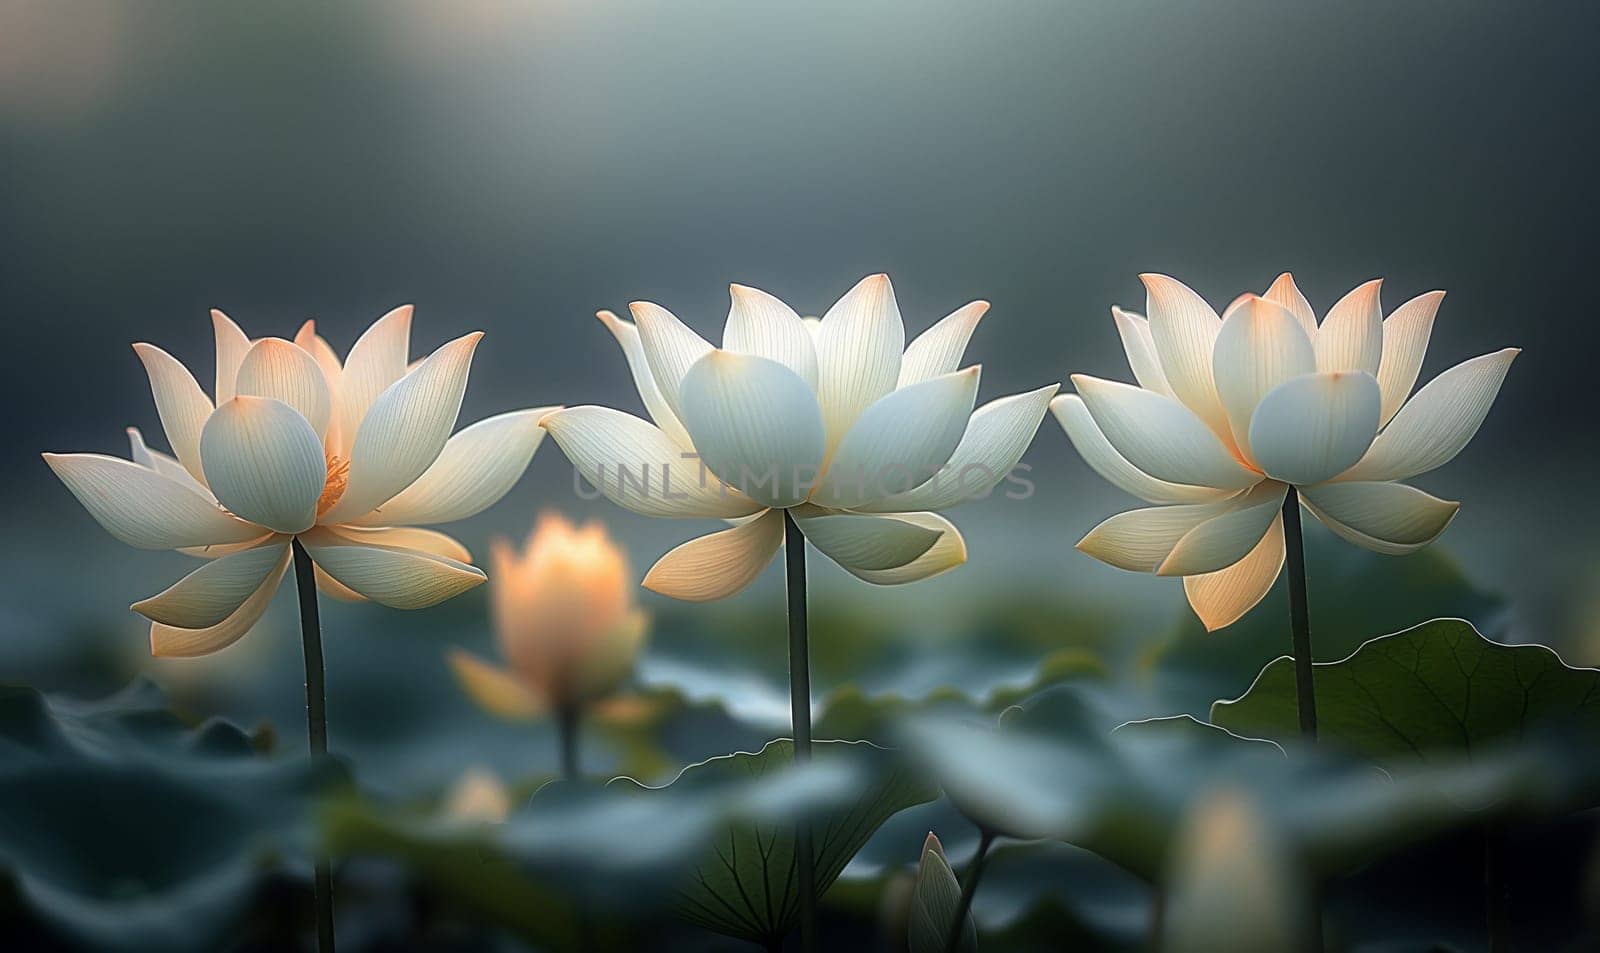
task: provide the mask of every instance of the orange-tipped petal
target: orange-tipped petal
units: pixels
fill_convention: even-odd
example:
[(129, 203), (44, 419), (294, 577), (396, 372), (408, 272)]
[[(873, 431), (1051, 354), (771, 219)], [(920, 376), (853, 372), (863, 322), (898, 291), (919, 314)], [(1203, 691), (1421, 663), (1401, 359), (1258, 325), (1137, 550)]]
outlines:
[(724, 598), (746, 588), (772, 560), (784, 540), (784, 523), (781, 510), (770, 510), (759, 517), (732, 528), (698, 538), (679, 545), (659, 559), (646, 575), (642, 584), (646, 589), (681, 600), (701, 602)]

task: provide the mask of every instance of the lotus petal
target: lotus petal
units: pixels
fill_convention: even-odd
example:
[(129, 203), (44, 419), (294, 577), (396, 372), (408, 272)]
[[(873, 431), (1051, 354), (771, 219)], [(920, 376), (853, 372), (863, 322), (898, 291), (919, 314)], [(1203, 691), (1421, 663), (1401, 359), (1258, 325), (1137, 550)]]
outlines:
[(1350, 542), (1387, 555), (1402, 555), (1417, 551), (1435, 540), (1453, 520), (1460, 507), (1458, 502), (1441, 500), (1413, 487), (1391, 482), (1336, 482), (1303, 489), (1300, 496), (1310, 511), (1335, 533)]
[(1348, 469), (1367, 451), (1376, 433), (1381, 404), (1377, 382), (1369, 373), (1344, 371), (1303, 375), (1277, 386), (1262, 399), (1249, 425), (1249, 444), (1259, 465), (1270, 477), (1295, 485), (1308, 485), (1326, 480)]
[(411, 485), (438, 459), (452, 432), (464, 394), (472, 359), (482, 333), (476, 331), (445, 344), (381, 394), (366, 413), (350, 449), (347, 489), (323, 515), (325, 523), (346, 522), (366, 515)]
[(417, 480), (365, 516), (353, 521), (359, 525), (397, 525), (454, 522), (477, 514), (501, 499), (524, 473), (546, 432), (538, 423), (560, 407), (543, 407), (500, 414), (473, 424), (449, 438), (439, 456)]
[(1402, 406), (1359, 463), (1338, 478), (1351, 481), (1389, 481), (1406, 479), (1432, 470), (1452, 460), (1474, 436), (1493, 403), (1508, 370), (1520, 349), (1509, 348), (1465, 361), (1439, 375)]
[(1174, 395), (1219, 435), (1227, 435), (1227, 419), (1214, 384), (1212, 358), (1222, 321), (1202, 297), (1175, 279), (1155, 273), (1139, 276), (1147, 288), (1147, 312), (1152, 339), (1165, 377)]
[(814, 484), (821, 466), (825, 435), (820, 411), (811, 387), (784, 364), (761, 357), (714, 349), (690, 368), (681, 387), (682, 418), (705, 465), (722, 480), (762, 504), (783, 507), (802, 502)]
[(686, 449), (692, 450), (692, 442), (673, 409), (669, 406), (653, 378), (638, 329), (630, 322), (621, 319), (609, 311), (599, 311), (596, 315), (612, 334), (623, 351), (638, 392), (649, 416), (660, 429)]
[(1216, 386), (1227, 415), (1236, 443), (1247, 458), (1254, 460), (1246, 437), (1252, 417), (1263, 396), (1289, 379), (1316, 371), (1316, 356), (1311, 342), (1294, 316), (1277, 304), (1256, 296), (1246, 296), (1231, 306), (1216, 340), (1214, 359)]
[(277, 399), (291, 407), (309, 422), (321, 441), (325, 437), (331, 413), (331, 398), (323, 371), (312, 354), (292, 343), (279, 338), (264, 338), (252, 345), (240, 365), (235, 382), (236, 394)]
[(815, 503), (834, 508), (856, 508), (923, 484), (946, 465), (961, 442), (972, 414), (979, 381), (979, 369), (974, 367), (910, 385), (889, 393), (862, 411), (836, 448), (822, 481), (810, 495)]
[(694, 539), (679, 545), (659, 559), (646, 575), (642, 583), (645, 588), (673, 598), (696, 602), (720, 599), (738, 592), (753, 582), (773, 559), (784, 541), (783, 511), (774, 509), (734, 527)]
[(902, 357), (897, 389), (957, 371), (972, 334), (980, 320), (991, 307), (987, 301), (974, 301), (945, 317), (922, 333), (908, 345)]
[(280, 400), (241, 394), (219, 408), (206, 423), (201, 439), (201, 452), (208, 484), (221, 504), (238, 516), (280, 533), (295, 534), (310, 528), (316, 521), (317, 507), (327, 475), (323, 443), (304, 417)]
[(818, 362), (817, 395), (828, 437), (827, 444), (829, 455), (864, 409), (895, 389), (899, 378), (904, 342), (904, 327), (888, 275), (878, 274), (862, 279), (824, 314), (814, 336)]
[(979, 408), (972, 414), (959, 443), (945, 465), (935, 477), (912, 489), (860, 507), (872, 512), (899, 512), (942, 509), (968, 500), (985, 498), (1002, 481), (1012, 474), (1034, 437), (1044, 414), (1059, 386), (1052, 384), (1030, 392), (999, 398)]
[(117, 539), (136, 548), (156, 550), (244, 542), (263, 535), (263, 528), (232, 516), (185, 485), (133, 462), (99, 454), (45, 454), (45, 461), (96, 521)]
[(713, 477), (695, 455), (646, 420), (609, 408), (585, 406), (558, 411), (543, 418), (542, 426), (549, 431), (582, 478), (619, 506), (647, 516), (733, 518), (751, 515), (765, 508)]
[(1128, 462), (1108, 441), (1078, 394), (1062, 394), (1050, 401), (1050, 407), (1080, 455), (1092, 469), (1114, 485), (1147, 502), (1160, 504), (1205, 502), (1218, 500), (1234, 491), (1167, 482), (1150, 476)]
[(1157, 575), (1184, 576), (1214, 572), (1232, 565), (1253, 551), (1271, 525), (1279, 518), (1287, 488), (1276, 481), (1266, 481), (1234, 500), (1229, 511), (1200, 523), (1182, 537), (1157, 569)]
[(1283, 525), (1281, 515), (1269, 527), (1266, 533), (1248, 555), (1233, 565), (1213, 572), (1184, 576), (1184, 587), (1189, 603), (1209, 632), (1233, 624), (1268, 594), (1281, 571), (1286, 555)]
[(413, 310), (412, 305), (402, 305), (383, 315), (359, 337), (347, 356), (342, 369), (337, 403), (340, 417), (338, 428), (341, 438), (340, 455), (346, 459), (367, 413), (379, 396), (406, 375)]
[(1383, 322), (1380, 298), (1381, 279), (1375, 279), (1355, 288), (1333, 306), (1321, 325), (1315, 340), (1318, 372), (1355, 371), (1377, 376), (1384, 346)]
[(418, 609), (432, 606), (484, 582), (486, 577), (479, 569), (457, 560), (412, 549), (351, 544), (344, 537), (322, 530), (303, 535), (302, 541), (314, 561), (332, 578), (372, 601), (397, 609)]
[(157, 657), (194, 657), (213, 653), (236, 642), (250, 630), (266, 611), (291, 562), (291, 557), (287, 546), (279, 558), (279, 562), (257, 589), (229, 616), (212, 626), (194, 629), (180, 628), (153, 622), (150, 629), (151, 653)]
[(130, 608), (155, 622), (184, 629), (203, 629), (221, 623), (239, 609), (281, 565), (289, 543), (288, 538), (278, 537), (272, 542), (210, 561), (161, 593), (134, 604)]
[(1383, 353), (1377, 377), (1382, 397), (1381, 426), (1386, 426), (1409, 397), (1420, 371), (1431, 335), (1434, 320), (1445, 293), (1441, 291), (1433, 291), (1413, 298), (1395, 310), (1383, 323)]
[(1235, 490), (1253, 486), (1262, 476), (1241, 464), (1213, 431), (1185, 405), (1174, 399), (1130, 385), (1074, 374), (1072, 381), (1098, 427), (1121, 456), (1144, 473), (1168, 482)]
[(161, 422), (174, 455), (198, 481), (205, 483), (199, 448), (201, 430), (214, 408), (184, 364), (159, 348), (149, 344), (139, 343), (132, 346), (146, 368)]
[(777, 297), (755, 288), (735, 284), (730, 287), (731, 305), (723, 336), (723, 348), (733, 352), (763, 357), (788, 367), (814, 390), (817, 379), (817, 359), (811, 335), (796, 312)]
[(651, 376), (664, 401), (675, 417), (681, 420), (683, 415), (680, 399), (681, 382), (690, 367), (712, 349), (712, 345), (686, 326), (672, 313), (656, 304), (641, 301), (630, 304), (630, 310), (634, 318)]

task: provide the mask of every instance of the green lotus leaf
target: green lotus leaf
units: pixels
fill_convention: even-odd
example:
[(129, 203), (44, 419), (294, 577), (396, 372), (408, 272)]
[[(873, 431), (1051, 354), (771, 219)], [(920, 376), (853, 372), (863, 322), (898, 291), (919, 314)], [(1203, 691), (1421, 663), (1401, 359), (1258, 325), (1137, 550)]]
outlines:
[[(811, 680), (817, 705), (816, 738), (886, 741), (895, 718), (923, 708), (956, 708), (994, 712), (1057, 681), (1106, 674), (1102, 658), (1110, 628), (1103, 617), (1048, 600), (992, 600), (961, 608), (939, 632), (899, 620), (891, 614), (817, 605), (811, 613)], [(656, 620), (647, 654), (640, 664), (638, 681), (648, 688), (670, 688), (694, 703), (719, 702), (733, 720), (762, 727), (769, 737), (789, 724), (787, 639), (782, 614), (769, 608), (754, 612), (719, 606), (662, 613)]]
[[(1568, 666), (1554, 650), (1540, 645), (1504, 645), (1485, 638), (1468, 621), (1439, 619), (1366, 642), (1341, 661), (1315, 664), (1314, 678), (1320, 738), (1384, 762), (1427, 761), (1471, 756), (1534, 733), (1540, 727), (1563, 727), (1592, 740), (1600, 735), (1600, 670)], [(1212, 721), (1232, 730), (1288, 740), (1298, 735), (1294, 659), (1282, 656), (1266, 666), (1244, 696), (1212, 705)]]
[(923, 718), (904, 726), (906, 743), (955, 804), (981, 827), (1015, 839), (1061, 839), (1093, 849), (1126, 868), (1152, 880), (1158, 876), (1171, 830), (1194, 791), (1226, 773), (1282, 761), (1285, 753), (1275, 744), (1244, 738), (1184, 716), (1117, 725), (1102, 696), (1083, 684), (1057, 686), (1004, 713), (996, 728), (956, 719)]
[(1568, 772), (1555, 781), (1562, 752), (1542, 749), (1511, 752), (1474, 762), (1460, 759), (1387, 771), (1334, 751), (1290, 749), (1185, 716), (1142, 720), (1106, 729), (1103, 710), (1082, 686), (1068, 685), (1049, 690), (1003, 717), (997, 729), (961, 721), (930, 719), (906, 727), (907, 745), (961, 810), (981, 826), (1013, 838), (1056, 838), (1089, 849), (1153, 884), (1162, 881), (1176, 831), (1200, 799), (1219, 789), (1238, 789), (1260, 804), (1310, 870), (1322, 875), (1341, 874), (1420, 839), (1509, 812), (1585, 803), (1597, 786), (1591, 772)]
[[(1490, 628), (1501, 625), (1505, 607), (1500, 599), (1473, 586), (1452, 558), (1433, 548), (1404, 557), (1380, 556), (1341, 542), (1313, 525), (1307, 536), (1308, 585), (1313, 650), (1318, 660), (1345, 658), (1374, 633), (1394, 632), (1436, 617), (1461, 617)], [(1236, 696), (1247, 687), (1265, 662), (1288, 652), (1290, 643), (1286, 582), (1281, 578), (1268, 597), (1232, 626), (1209, 634), (1186, 607), (1176, 632), (1146, 655), (1143, 666), (1163, 712), (1183, 711), (1205, 718), (1213, 700)]]
[(411, 875), (472, 921), (495, 924), (545, 948), (570, 949), (579, 945), (580, 924), (569, 896), (530, 876), (497, 841), (493, 826), (451, 822), (415, 809), (386, 807), (353, 797), (329, 805), (322, 815), (322, 837), (327, 850), (336, 856), (378, 856), (399, 862)]
[[(1146, 949), (1147, 915), (1151, 887), (1090, 851), (1053, 841), (1000, 841), (991, 849), (970, 913), (985, 950), (1090, 950), (1120, 953)], [(883, 935), (885, 949), (905, 949), (919, 864), (912, 863), (917, 843), (926, 843), (929, 827), (912, 822), (937, 817), (949, 867), (963, 877), (976, 846), (977, 832), (943, 799), (903, 811), (881, 828), (875, 842), (892, 833), (900, 853), (893, 867), (877, 867), (869, 877), (860, 868), (861, 854), (830, 890), (819, 913), (825, 936), (843, 935), (846, 928)]]
[(892, 740), (899, 725), (912, 716), (923, 714), (958, 715), (997, 715), (1005, 709), (1054, 685), (1075, 681), (1102, 682), (1109, 676), (1105, 665), (1095, 654), (1079, 649), (1064, 649), (1048, 654), (1038, 664), (1027, 681), (1018, 685), (1004, 685), (974, 695), (953, 686), (937, 688), (920, 697), (908, 697), (897, 694), (871, 695), (852, 683), (833, 691), (823, 702), (813, 730), (819, 737), (884, 742)]
[[(518, 785), (550, 778), (560, 766), (553, 720), (505, 721), (483, 711), (468, 698), (444, 665), (446, 647), (459, 647), (489, 660), (500, 659), (482, 588), (427, 610), (374, 617), (368, 607), (324, 600), (325, 651), (336, 749), (358, 766), (362, 784), (405, 800), (422, 801), (447, 787), (469, 769), (486, 769)], [(818, 738), (885, 741), (885, 712), (902, 703), (907, 711), (945, 699), (966, 710), (993, 712), (1055, 680), (1094, 675), (1111, 641), (1105, 615), (1062, 606), (1060, 599), (981, 598), (941, 615), (940, 629), (932, 631), (920, 620), (877, 611), (876, 600), (838, 605), (818, 598), (813, 606), (811, 654)], [(636, 703), (625, 718), (599, 711), (583, 722), (581, 764), (586, 774), (664, 782), (686, 766), (729, 751), (752, 751), (789, 729), (787, 646), (780, 592), (773, 599), (684, 608), (663, 602), (623, 700)], [(262, 719), (290, 727), (303, 722), (303, 667), (291, 600), (281, 600), (263, 621), (263, 651), (248, 667), (208, 662), (204, 677), (175, 680), (170, 690), (184, 707), (249, 723)]]
[(794, 767), (791, 741), (770, 741), (760, 752), (725, 755), (687, 767), (671, 782), (654, 788), (624, 777), (605, 783), (552, 781), (501, 825), (469, 824), (410, 808), (351, 801), (327, 812), (325, 832), (330, 849), (344, 855), (380, 855), (403, 861), (455, 905), (541, 945), (568, 949), (606, 939), (630, 949), (627, 932), (670, 912), (727, 935), (762, 942), (781, 937), (795, 926), (799, 899), (794, 889), (794, 826), (802, 818), (813, 826), (818, 893), (824, 891), (885, 818), (908, 806), (932, 799), (937, 792), (905, 771), (895, 753), (866, 743), (816, 742), (811, 763)]
[[(769, 945), (780, 941), (798, 922), (800, 899), (796, 887), (796, 817), (802, 815), (813, 831), (815, 883), (819, 899), (882, 822), (905, 808), (934, 799), (938, 792), (903, 766), (896, 754), (867, 742), (816, 742), (813, 765), (849, 779), (848, 788), (827, 799), (810, 798), (809, 809), (802, 812), (800, 802), (771, 802), (762, 810), (744, 809), (716, 827), (679, 886), (678, 909), (687, 919), (715, 932)], [(787, 774), (793, 759), (792, 741), (772, 741), (758, 753), (736, 753), (688, 767), (672, 784), (656, 789), (640, 788), (640, 797), (704, 795), (735, 781)]]
[(309, 873), (309, 818), (316, 799), (348, 782), (338, 763), (263, 757), (257, 750), (259, 740), (220, 720), (190, 726), (167, 708), (164, 696), (151, 682), (139, 680), (108, 700), (89, 702), (47, 696), (28, 688), (0, 687), (0, 880), (8, 932), (42, 948), (77, 947), (122, 951), (207, 951), (239, 936), (248, 922), (266, 923), (267, 943), (295, 944), (294, 923), (251, 916), (265, 895), (287, 880), (302, 892)]

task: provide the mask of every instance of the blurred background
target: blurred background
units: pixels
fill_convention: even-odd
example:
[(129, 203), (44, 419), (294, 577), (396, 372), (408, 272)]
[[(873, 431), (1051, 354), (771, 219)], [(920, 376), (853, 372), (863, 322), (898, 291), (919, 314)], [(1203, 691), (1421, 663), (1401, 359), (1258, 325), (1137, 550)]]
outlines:
[[(289, 593), (245, 642), (209, 660), (155, 662), (129, 603), (170, 585), (190, 561), (126, 548), (103, 533), (37, 457), (42, 449), (126, 453), (124, 426), (162, 433), (132, 341), (154, 341), (211, 379), (210, 307), (225, 309), (252, 335), (289, 335), (309, 316), (341, 354), (373, 319), (398, 303), (416, 303), (415, 352), (484, 329), (461, 422), (536, 404), (600, 403), (640, 411), (622, 356), (592, 312), (650, 298), (715, 340), (726, 314), (728, 281), (757, 285), (816, 315), (866, 273), (890, 273), (911, 335), (974, 297), (994, 302), (967, 355), (984, 364), (982, 401), (1082, 373), (1129, 379), (1108, 307), (1144, 308), (1140, 271), (1178, 275), (1219, 306), (1291, 269), (1319, 312), (1360, 281), (1382, 275), (1386, 310), (1427, 289), (1448, 290), (1422, 376), (1505, 345), (1525, 348), (1475, 443), (1421, 485), (1466, 506), (1438, 546), (1477, 586), (1508, 598), (1504, 638), (1556, 644), (1575, 662), (1600, 662), (1600, 550), (1594, 543), (1593, 316), (1587, 288), (1596, 248), (1594, 9), (1552, 3), (818, 3), (795, 8), (740, 3), (386, 2), (235, 4), (0, 0), (0, 276), (9, 349), (0, 390), (13, 430), (1, 462), (0, 680), (92, 693), (145, 671), (197, 710), (276, 722), (288, 745), (300, 744), (300, 652)], [(964, 670), (980, 692), (1025, 680), (1040, 652), (1088, 643), (1117, 666), (1173, 630), (1187, 614), (1178, 582), (1118, 572), (1071, 549), (1083, 532), (1131, 502), (1084, 466), (1049, 417), (1027, 458), (1038, 492), (1028, 500), (987, 499), (951, 513), (969, 540), (969, 566), (899, 591), (872, 590), (815, 557), (813, 606), (856, 619), (817, 638), (825, 656), (880, 637), (899, 647), (869, 690), (924, 693)], [(440, 659), (448, 645), (488, 645), (481, 593), (426, 613), (331, 605), (325, 616), (334, 749), (363, 755), (365, 780), (431, 789), (478, 761), (512, 774), (545, 756), (525, 728), (493, 725), (460, 697)], [(782, 726), (781, 578), (775, 569), (738, 598), (697, 615), (643, 592), (662, 633), (677, 627), (702, 663), (689, 666), (662, 637), (640, 676), (726, 699), (758, 723)], [(650, 520), (574, 496), (570, 465), (548, 441), (510, 497), (453, 532), (481, 556), (492, 535), (522, 536), (543, 508), (605, 520), (636, 570), (710, 525)], [(942, 647), (983, 638), (977, 621), (1022, 604), (1069, 623), (984, 667)], [(1312, 616), (1364, 597), (1311, 578)], [(725, 665), (716, 648), (732, 643), (772, 662), (756, 676)]]

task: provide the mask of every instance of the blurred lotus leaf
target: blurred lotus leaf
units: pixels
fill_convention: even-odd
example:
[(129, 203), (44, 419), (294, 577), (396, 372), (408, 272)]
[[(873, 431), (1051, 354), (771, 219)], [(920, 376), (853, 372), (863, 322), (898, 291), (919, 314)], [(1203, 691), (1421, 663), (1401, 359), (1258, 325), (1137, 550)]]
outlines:
[[(820, 785), (809, 799), (810, 810), (798, 810), (805, 804), (778, 787), (761, 798), (761, 809), (726, 815), (728, 820), (712, 833), (710, 853), (700, 855), (681, 886), (677, 907), (686, 918), (710, 930), (770, 946), (781, 941), (798, 921), (799, 897), (795, 889), (795, 829), (797, 817), (813, 825), (815, 878), (819, 896), (826, 892), (851, 859), (884, 821), (905, 808), (934, 799), (938, 791), (906, 769), (896, 753), (865, 742), (816, 742), (812, 769), (827, 769), (830, 778), (847, 779), (848, 784), (833, 783), (830, 797), (821, 798), (828, 790)], [(738, 753), (691, 766), (666, 788), (642, 790), (646, 795), (695, 796), (741, 780), (747, 784), (775, 773), (786, 774), (793, 757), (792, 741), (772, 741), (759, 754)]]
[[(960, 903), (961, 885), (949, 864), (938, 838), (930, 831), (923, 847), (911, 903), (908, 931), (909, 953), (946, 953)], [(977, 933), (969, 910), (962, 912), (963, 923), (955, 949), (961, 953), (977, 953)]]
[(1001, 841), (992, 851), (973, 902), (975, 922), (979, 925), (987, 948), (998, 950), (1032, 950), (1055, 949), (1104, 951), (1145, 950), (1150, 898), (1154, 894), (1149, 886), (1091, 851), (1063, 843), (1049, 841), (1019, 842)]
[(979, 825), (1006, 836), (1028, 839), (1059, 838), (1097, 853), (1151, 883), (1163, 882), (1173, 839), (1184, 818), (1200, 800), (1219, 788), (1237, 789), (1252, 798), (1314, 874), (1325, 876), (1346, 872), (1402, 846), (1455, 827), (1479, 823), (1497, 812), (1589, 803), (1596, 789), (1595, 771), (1556, 772), (1561, 753), (1545, 749), (1511, 752), (1474, 762), (1456, 760), (1386, 772), (1333, 751), (1285, 749), (1185, 716), (1136, 721), (1105, 731), (1102, 711), (1080, 685), (1054, 687), (1006, 714), (997, 729), (949, 719), (928, 719), (906, 726), (907, 743), (958, 806)]
[[(932, 632), (924, 619), (908, 621), (855, 606), (812, 609), (812, 682), (818, 703), (816, 737), (883, 741), (893, 714), (948, 703), (962, 709), (998, 710), (1059, 680), (1107, 673), (1101, 658), (1113, 628), (1105, 617), (1049, 600), (982, 599), (943, 614)], [(649, 649), (640, 662), (639, 681), (647, 688), (670, 688), (694, 702), (719, 701), (734, 718), (774, 730), (789, 724), (786, 639), (781, 614), (720, 606), (711, 612), (664, 611), (657, 617)]]
[[(1380, 556), (1345, 544), (1312, 527), (1306, 538), (1313, 649), (1317, 659), (1345, 658), (1374, 633), (1393, 632), (1438, 617), (1466, 618), (1491, 631), (1501, 624), (1505, 606), (1500, 599), (1472, 586), (1454, 560), (1436, 548), (1401, 557)], [(1282, 579), (1268, 596), (1242, 619), (1219, 633), (1209, 633), (1187, 609), (1176, 633), (1144, 659), (1166, 712), (1184, 711), (1204, 718), (1213, 700), (1234, 697), (1246, 689), (1265, 663), (1290, 649), (1286, 584)]]
[(599, 742), (587, 747), (612, 751), (614, 758), (610, 774), (653, 781), (669, 779), (687, 763), (699, 762), (717, 751), (745, 750), (761, 746), (772, 734), (768, 727), (737, 719), (722, 700), (712, 697), (697, 701), (671, 686), (660, 685), (609, 700), (583, 722), (583, 738)]
[[(883, 725), (891, 712), (947, 703), (953, 710), (995, 712), (1055, 681), (1090, 677), (1104, 671), (1101, 649), (1119, 648), (1109, 616), (1025, 593), (1009, 598), (990, 597), (917, 615), (879, 612), (868, 599), (830, 608), (820, 600), (813, 611), (811, 645), (817, 717), (814, 737), (886, 742)], [(510, 722), (489, 715), (466, 697), (444, 668), (444, 643), (488, 658), (496, 653), (482, 586), (430, 610), (387, 615), (378, 626), (362, 606), (324, 600), (327, 660), (336, 749), (358, 767), (362, 786), (395, 799), (421, 803), (474, 767), (488, 768), (517, 788), (535, 789), (560, 763), (554, 721)], [(786, 642), (782, 614), (759, 599), (755, 609), (737, 603), (690, 609), (663, 602), (628, 693), (585, 719), (581, 730), (582, 766), (588, 772), (661, 783), (687, 765), (730, 751), (755, 751), (789, 725)], [(223, 653), (168, 686), (186, 709), (295, 726), (303, 720), (302, 663), (289, 599), (266, 623), (284, 625), (284, 637), (250, 658)], [(897, 856), (912, 855), (925, 830)], [(1128, 716), (1152, 710), (1138, 702)]]
[[(339, 763), (263, 757), (258, 741), (227, 722), (209, 721), (192, 728), (170, 710), (159, 688), (140, 679), (109, 699), (91, 702), (49, 697), (27, 688), (0, 687), (0, 916), (17, 948), (87, 947), (99, 950), (176, 952), (214, 950), (250, 931), (249, 916), (272, 894), (292, 881), (300, 891), (310, 876), (308, 820), (314, 799), (348, 781)], [(281, 914), (255, 921), (261, 942), (293, 945), (299, 926)]]
[(626, 921), (644, 922), (670, 909), (709, 929), (763, 943), (786, 934), (796, 922), (799, 901), (793, 890), (794, 826), (802, 818), (814, 825), (818, 891), (824, 891), (886, 817), (937, 794), (900, 767), (896, 753), (865, 743), (817, 742), (812, 763), (792, 766), (792, 742), (778, 739), (756, 753), (731, 754), (688, 766), (669, 784), (651, 788), (624, 777), (607, 783), (549, 782), (502, 825), (486, 825), (352, 802), (328, 812), (327, 834), (331, 848), (342, 854), (378, 854), (402, 860), (456, 903), (535, 942), (558, 948), (598, 944), (608, 931), (616, 945), (626, 946)]
[(354, 797), (331, 804), (323, 813), (323, 837), (328, 850), (337, 856), (372, 855), (398, 861), (414, 876), (432, 887), (448, 906), (463, 910), (476, 920), (497, 925), (543, 947), (566, 950), (577, 945), (580, 925), (570, 897), (545, 883), (534, 880), (498, 842), (495, 826), (436, 816), (418, 810), (381, 807)]
[[(1080, 946), (1096, 950), (1138, 949), (1143, 943), (1149, 885), (1091, 851), (1057, 841), (1000, 841), (992, 848), (971, 911), (986, 946), (998, 949), (1043, 949)], [(826, 898), (831, 908), (852, 902), (863, 914), (875, 909), (885, 887), (908, 870), (911, 851), (936, 830), (947, 861), (954, 870), (964, 870), (976, 850), (980, 831), (945, 797), (901, 811), (886, 822), (853, 860)], [(903, 917), (895, 937), (907, 935)]]
[[(823, 702), (814, 727), (819, 736), (856, 740), (891, 741), (899, 724), (914, 714), (930, 713), (945, 715), (997, 715), (1007, 708), (1049, 687), (1069, 681), (1103, 682), (1108, 674), (1105, 665), (1096, 655), (1081, 649), (1062, 649), (1044, 656), (1027, 681), (1018, 684), (994, 686), (970, 695), (958, 687), (945, 687), (933, 690), (920, 697), (910, 697), (894, 693), (871, 696), (855, 685), (847, 685), (831, 693)], [(978, 655), (981, 647), (972, 645), (963, 651)]]
[(906, 742), (956, 805), (980, 827), (1016, 839), (1062, 839), (1091, 848), (1152, 881), (1158, 876), (1171, 826), (1197, 788), (1203, 788), (1226, 761), (1243, 760), (1255, 765), (1284, 760), (1283, 750), (1273, 743), (1243, 738), (1185, 716), (1129, 723), (1116, 729), (1101, 700), (1084, 685), (1055, 686), (1004, 713), (997, 728), (957, 719), (928, 717), (905, 724)]
[[(1569, 667), (1553, 649), (1540, 645), (1505, 645), (1485, 639), (1470, 623), (1457, 619), (1439, 619), (1366, 642), (1342, 661), (1317, 664), (1314, 672), (1320, 737), (1382, 762), (1402, 762), (1471, 756), (1548, 727), (1578, 731), (1591, 740), (1600, 735), (1600, 670)], [(1293, 660), (1283, 656), (1268, 664), (1244, 696), (1212, 705), (1212, 721), (1231, 729), (1276, 738), (1292, 737), (1298, 732)]]

